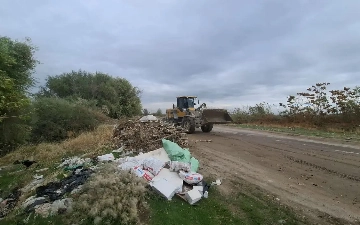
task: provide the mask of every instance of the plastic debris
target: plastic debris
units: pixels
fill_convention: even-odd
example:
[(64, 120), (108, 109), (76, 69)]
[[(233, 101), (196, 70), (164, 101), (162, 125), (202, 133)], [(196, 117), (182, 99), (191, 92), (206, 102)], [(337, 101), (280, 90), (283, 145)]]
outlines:
[(70, 192), (79, 186), (84, 184), (85, 182), (93, 171), (89, 169), (84, 169), (78, 174), (74, 174), (74, 172), (71, 176), (67, 177), (59, 182), (51, 182), (46, 185), (42, 186), (36, 188), (36, 197), (39, 197), (48, 196), (51, 202), (59, 199), (66, 193)]
[(170, 171), (177, 172), (180, 170), (182, 170), (186, 172), (190, 172), (191, 167), (190, 163), (174, 161), (171, 161), (167, 164), (169, 164), (170, 170)]
[(203, 177), (201, 174), (197, 173), (191, 173), (193, 172), (187, 173), (183, 171), (180, 171), (179, 174), (180, 178), (184, 180), (186, 183), (191, 184), (196, 184), (202, 181)]
[(115, 160), (115, 158), (113, 154), (111, 153), (103, 155), (97, 157), (98, 160), (101, 161), (111, 161)]
[(32, 177), (37, 180), (43, 179), (43, 175), (37, 175), (37, 174)]
[(222, 180), (218, 179), (217, 180), (211, 183), (211, 185), (221, 185), (221, 181)]
[(164, 166), (165, 163), (164, 163), (160, 160), (153, 157), (148, 158), (144, 159), (143, 164), (143, 169), (147, 170), (153, 174), (154, 176), (158, 175), (161, 170)]

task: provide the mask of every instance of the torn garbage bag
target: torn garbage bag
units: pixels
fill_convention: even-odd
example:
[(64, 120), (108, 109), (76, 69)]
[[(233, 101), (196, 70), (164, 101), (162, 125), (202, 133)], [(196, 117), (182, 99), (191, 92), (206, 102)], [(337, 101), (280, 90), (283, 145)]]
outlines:
[(70, 192), (79, 186), (84, 184), (85, 182), (90, 176), (93, 171), (89, 169), (82, 169), (80, 173), (76, 174), (75, 173), (75, 172), (70, 176), (64, 179), (59, 182), (51, 182), (46, 185), (42, 186), (36, 188), (36, 197), (41, 197), (48, 196), (51, 202), (61, 198), (65, 193), (69, 193)]
[(196, 184), (202, 181), (203, 180), (203, 176), (201, 174), (197, 173), (192, 173), (194, 172), (187, 173), (183, 171), (180, 171), (179, 174), (180, 178), (184, 180), (186, 183), (191, 184)]
[(164, 148), (168, 155), (171, 161), (188, 162), (190, 162), (191, 156), (191, 155), (188, 149), (184, 149), (182, 148), (177, 144), (168, 140), (164, 139), (162, 139), (163, 148)]
[(199, 167), (199, 162), (196, 158), (192, 157), (190, 160), (191, 168), (191, 172), (197, 172)]

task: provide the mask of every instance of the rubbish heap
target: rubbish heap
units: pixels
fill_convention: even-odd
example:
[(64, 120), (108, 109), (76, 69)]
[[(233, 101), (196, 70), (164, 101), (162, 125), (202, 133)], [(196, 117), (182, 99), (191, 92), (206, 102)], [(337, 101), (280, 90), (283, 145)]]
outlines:
[(187, 201), (192, 205), (199, 201), (203, 197), (208, 198), (208, 189), (212, 186), (208, 184), (203, 180), (203, 176), (197, 172), (199, 167), (199, 161), (193, 157), (187, 148), (182, 148), (176, 143), (166, 139), (161, 139), (162, 147), (150, 152), (133, 157), (128, 157), (117, 160), (120, 164), (118, 167), (123, 170), (127, 170), (131, 171), (139, 177), (146, 179), (151, 187), (168, 200), (171, 200), (174, 195), (177, 195)]
[(119, 148), (124, 147), (124, 152), (132, 151), (137, 154), (141, 152), (143, 153), (163, 147), (162, 146), (162, 139), (166, 139), (174, 142), (178, 144), (182, 147), (188, 147), (188, 141), (185, 133), (181, 128), (177, 128), (172, 124), (168, 124), (158, 120), (146, 120), (142, 118), (144, 120), (134, 121), (130, 120), (121, 122), (116, 126), (113, 134), (113, 138), (114, 148)]

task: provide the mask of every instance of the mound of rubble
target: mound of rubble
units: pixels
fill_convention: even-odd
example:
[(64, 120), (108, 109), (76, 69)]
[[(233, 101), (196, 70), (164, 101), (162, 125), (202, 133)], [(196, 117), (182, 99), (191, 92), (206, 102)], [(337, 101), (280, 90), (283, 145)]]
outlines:
[(135, 153), (139, 153), (141, 152), (145, 153), (162, 147), (162, 139), (166, 139), (172, 141), (176, 143), (182, 147), (188, 147), (188, 142), (186, 133), (180, 128), (175, 127), (173, 124), (169, 124), (161, 121), (135, 121), (129, 120), (127, 121), (121, 121), (115, 128), (113, 135), (114, 145), (115, 148), (119, 148), (123, 147), (125, 152), (131, 151)]

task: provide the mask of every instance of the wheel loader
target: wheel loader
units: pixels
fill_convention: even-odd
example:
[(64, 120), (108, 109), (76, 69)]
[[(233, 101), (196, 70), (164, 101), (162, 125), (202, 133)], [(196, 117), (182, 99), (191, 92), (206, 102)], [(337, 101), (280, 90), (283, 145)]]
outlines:
[[(204, 132), (210, 132), (213, 128), (213, 124), (224, 124), (233, 122), (233, 121), (226, 109), (207, 109), (205, 103), (202, 103), (199, 107), (195, 108), (197, 96), (178, 96), (177, 99), (177, 105), (173, 104), (172, 109), (166, 109), (166, 116), (165, 121), (172, 123), (176, 126), (181, 126), (188, 134), (194, 133), (196, 128), (200, 128)], [(199, 104), (199, 100), (197, 100), (197, 104)]]

